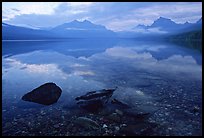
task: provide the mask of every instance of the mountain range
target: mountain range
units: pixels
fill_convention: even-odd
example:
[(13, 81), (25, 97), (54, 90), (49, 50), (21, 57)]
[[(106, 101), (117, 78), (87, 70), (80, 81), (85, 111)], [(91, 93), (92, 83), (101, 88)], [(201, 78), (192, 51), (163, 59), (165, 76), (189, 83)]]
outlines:
[(154, 30), (158, 30), (156, 31), (162, 33), (175, 33), (186, 32), (194, 30), (198, 30), (202, 29), (202, 16), (196, 23), (192, 23), (186, 22), (182, 24), (175, 23), (175, 22), (170, 19), (162, 17), (161, 17), (156, 20), (149, 26), (142, 25), (140, 24), (133, 28), (133, 30), (139, 30), (143, 29), (144, 32), (146, 32), (150, 31), (154, 29)]
[(114, 37), (115, 35), (116, 34), (112, 31), (107, 29), (105, 26), (99, 25), (94, 24), (87, 20), (80, 22), (76, 20), (74, 20), (74, 21), (57, 26), (51, 29), (50, 31), (54, 33), (58, 36), (66, 38), (69, 37), (78, 37), (82, 38), (87, 37)]
[(95, 37), (93, 38), (100, 37), (106, 37), (104, 38), (111, 37), (115, 37), (115, 32), (112, 31), (105, 28), (107, 27), (100, 25), (98, 25), (94, 24), (89, 21), (85, 20), (81, 22), (76, 20), (73, 21), (68, 23), (66, 23), (62, 24), (50, 29), (36, 29), (25, 27), (18, 26), (6, 24), (7, 23), (2, 23), (2, 39), (5, 40), (16, 40), (21, 39), (19, 40), (34, 39), (57, 39), (76, 38), (84, 38)]
[[(166, 35), (171, 34), (175, 34), (184, 32), (188, 32), (196, 30), (202, 30), (202, 17), (195, 23), (189, 23), (187, 22), (183, 24), (178, 24), (173, 21), (170, 19), (162, 17), (161, 17), (156, 20), (149, 26), (142, 25), (138, 25), (132, 29), (134, 31), (128, 31), (116, 32), (109, 30), (104, 26), (100, 25), (97, 25), (87, 20), (81, 21), (74, 20), (74, 21), (62, 24), (52, 28), (38, 28), (36, 29), (32, 27), (31, 28), (27, 27), (11, 25), (6, 23), (2, 23), (2, 39), (5, 40), (25, 40), (30, 39), (28, 40), (37, 39), (57, 39), (78, 38), (96, 38), (98, 37), (102, 38), (129, 37), (134, 37), (132, 38), (139, 37), (137, 38), (143, 37), (147, 37), (151, 36), (153, 39), (153, 36), (157, 37), (158, 34), (164, 34)], [(140, 30), (139, 32), (136, 30)]]

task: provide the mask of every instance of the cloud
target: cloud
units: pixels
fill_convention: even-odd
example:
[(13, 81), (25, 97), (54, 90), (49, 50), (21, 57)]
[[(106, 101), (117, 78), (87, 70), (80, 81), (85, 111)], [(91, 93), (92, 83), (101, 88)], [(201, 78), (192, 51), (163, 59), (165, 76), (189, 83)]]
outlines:
[[(164, 17), (169, 18), (176, 22), (177, 23), (183, 23), (187, 21), (190, 22), (196, 22), (202, 15), (202, 4), (200, 3), (168, 3), (164, 2), (166, 3), (157, 3), (149, 4), (148, 6), (131, 9), (127, 12), (126, 12), (120, 16), (120, 14), (113, 18), (107, 22), (107, 27), (112, 28), (119, 31), (124, 29), (125, 27), (127, 31), (128, 30), (132, 27), (136, 26), (139, 24), (150, 25), (158, 18), (163, 16)], [(125, 12), (118, 12), (120, 13), (124, 13)], [(136, 5), (136, 3), (135, 3), (132, 5)], [(169, 10), (164, 10), (164, 9), (168, 9)]]

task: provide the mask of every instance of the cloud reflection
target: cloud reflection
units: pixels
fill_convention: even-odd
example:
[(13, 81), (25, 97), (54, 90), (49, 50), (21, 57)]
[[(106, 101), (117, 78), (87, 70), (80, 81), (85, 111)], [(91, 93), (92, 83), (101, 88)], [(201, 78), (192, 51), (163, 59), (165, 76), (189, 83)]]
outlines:
[[(150, 79), (144, 79), (148, 77), (146, 73), (159, 75), (157, 76), (149, 76), (154, 79), (155, 77), (170, 79), (183, 79), (181, 78), (190, 79), (195, 79), (202, 80), (202, 67), (196, 63), (195, 59), (191, 56), (173, 55), (166, 59), (158, 60), (151, 55), (151, 53), (142, 51), (139, 49), (132, 47), (112, 47), (101, 53), (95, 54), (89, 57), (82, 57), (76, 58), (71, 56), (67, 56), (53, 51), (48, 52), (40, 51), (24, 54), (17, 55), (9, 57), (3, 57), (2, 62), (2, 79), (6, 80), (7, 82), (21, 86), (23, 84), (29, 86), (38, 86), (43, 83), (52, 81), (57, 83), (61, 86), (63, 86), (63, 89), (67, 91), (85, 91), (107, 87), (113, 87), (117, 85), (125, 87), (133, 87), (130, 85), (137, 85), (146, 86), (151, 85)], [(142, 94), (142, 93), (136, 90), (137, 94)], [(42, 57), (42, 60), (39, 60), (39, 57)], [(49, 60), (50, 55), (52, 58)]]
[(179, 78), (183, 76), (183, 75), (187, 77), (187, 76), (192, 78), (201, 79), (202, 74), (202, 67), (196, 63), (195, 59), (191, 56), (189, 56), (173, 55), (166, 59), (160, 60), (158, 60), (151, 55), (151, 53), (147, 52), (137, 52), (134, 48), (128, 47), (115, 47), (107, 49), (106, 49), (105, 53), (92, 56), (91, 58), (95, 63), (100, 62), (97, 60), (101, 60), (101, 59), (109, 61), (116, 61), (120, 62), (124, 64), (124, 66), (131, 66), (137, 70), (142, 70), (145, 72), (149, 72), (156, 73), (160, 75), (163, 74), (165, 78), (165, 74), (172, 75), (172, 77), (178, 75), (177, 78)]

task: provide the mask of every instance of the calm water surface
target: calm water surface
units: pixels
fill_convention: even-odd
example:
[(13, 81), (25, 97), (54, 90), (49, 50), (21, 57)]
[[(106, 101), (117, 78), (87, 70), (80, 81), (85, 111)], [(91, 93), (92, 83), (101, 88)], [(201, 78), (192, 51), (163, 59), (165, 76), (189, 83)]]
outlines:
[[(202, 135), (202, 55), (199, 51), (163, 42), (140, 41), (129, 39), (71, 39), (64, 41), (46, 41), (14, 42), (3, 42), (2, 49), (2, 128), (3, 135), (85, 135), (73, 130), (68, 131), (69, 121), (74, 115), (86, 116), (78, 106), (76, 106), (74, 98), (89, 91), (107, 88), (112, 88), (118, 86), (118, 90), (114, 93), (113, 97), (121, 100), (132, 106), (144, 108), (148, 110), (157, 109), (148, 120), (157, 123), (158, 127), (151, 131), (148, 135)], [(47, 82), (53, 82), (62, 88), (62, 94), (58, 102), (50, 106), (41, 106), (37, 104), (22, 101), (21, 98), (24, 94)], [(93, 134), (97, 136), (102, 134)]]

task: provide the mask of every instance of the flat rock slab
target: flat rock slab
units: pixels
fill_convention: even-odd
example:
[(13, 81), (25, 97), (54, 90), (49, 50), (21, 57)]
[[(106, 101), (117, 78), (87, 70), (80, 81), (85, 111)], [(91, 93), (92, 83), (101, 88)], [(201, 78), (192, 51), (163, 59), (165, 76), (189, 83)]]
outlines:
[(61, 92), (62, 92), (61, 88), (54, 83), (46, 83), (42, 85), (37, 88), (26, 94), (22, 97), (22, 100), (26, 101), (33, 102), (45, 105), (50, 105), (57, 102), (60, 96), (61, 96)]
[(103, 107), (104, 107), (104, 105), (108, 103), (109, 98), (114, 94), (112, 93), (116, 90), (117, 86), (115, 89), (104, 89), (93, 91), (88, 92), (84, 95), (76, 97), (75, 100), (78, 101), (77, 103), (80, 107), (92, 112), (96, 112), (97, 111)]

